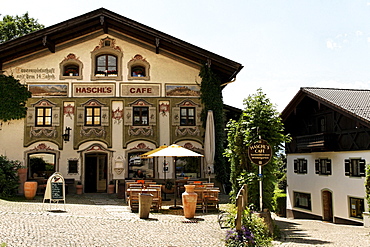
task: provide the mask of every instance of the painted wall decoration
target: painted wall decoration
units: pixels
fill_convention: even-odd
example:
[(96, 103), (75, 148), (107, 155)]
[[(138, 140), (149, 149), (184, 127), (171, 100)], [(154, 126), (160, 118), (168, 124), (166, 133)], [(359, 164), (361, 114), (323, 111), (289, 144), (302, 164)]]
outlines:
[(68, 95), (68, 85), (66, 84), (29, 84), (28, 86), (29, 90), (32, 94), (32, 97), (53, 97), (51, 96), (60, 97), (67, 97)]
[(121, 96), (124, 97), (160, 97), (160, 85), (158, 84), (154, 85), (150, 85), (146, 84), (147, 85), (139, 84), (121, 84)]
[(200, 97), (200, 87), (197, 85), (181, 85), (167, 84), (166, 87), (166, 96), (171, 97)]
[(123, 109), (120, 109), (119, 106), (116, 110), (112, 110), (112, 118), (114, 119), (114, 123), (117, 124), (121, 123), (121, 122), (123, 118)]
[(69, 102), (64, 102), (64, 115), (65, 115), (71, 119), (72, 119), (72, 115), (74, 115), (75, 109), (74, 103), (72, 102), (73, 103)]

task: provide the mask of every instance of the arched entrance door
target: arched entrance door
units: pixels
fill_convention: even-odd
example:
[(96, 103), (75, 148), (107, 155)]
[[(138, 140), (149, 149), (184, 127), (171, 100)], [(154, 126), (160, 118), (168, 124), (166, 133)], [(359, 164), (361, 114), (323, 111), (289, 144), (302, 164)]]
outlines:
[(326, 221), (333, 222), (333, 213), (332, 196), (332, 192), (327, 190), (323, 191), (322, 192), (323, 212), (323, 220)]
[(107, 153), (89, 153), (85, 155), (85, 175), (84, 179), (85, 183), (85, 193), (106, 192), (107, 186)]

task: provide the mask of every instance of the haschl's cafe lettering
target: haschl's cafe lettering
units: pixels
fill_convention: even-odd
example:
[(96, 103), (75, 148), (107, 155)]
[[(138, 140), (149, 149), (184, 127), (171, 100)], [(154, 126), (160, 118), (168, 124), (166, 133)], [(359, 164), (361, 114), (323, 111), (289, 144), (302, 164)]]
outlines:
[(94, 93), (107, 94), (111, 94), (113, 92), (113, 88), (108, 86), (97, 86), (91, 87), (87, 86), (89, 87), (76, 87), (75, 89), (75, 93), (80, 94), (89, 94)]

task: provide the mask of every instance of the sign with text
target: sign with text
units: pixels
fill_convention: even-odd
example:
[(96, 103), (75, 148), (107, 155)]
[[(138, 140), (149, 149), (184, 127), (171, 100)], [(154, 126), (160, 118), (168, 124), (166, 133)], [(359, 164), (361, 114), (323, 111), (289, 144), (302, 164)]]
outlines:
[(65, 202), (65, 182), (63, 177), (61, 173), (57, 172), (54, 172), (48, 179), (44, 196), (44, 198), (43, 202), (45, 202), (45, 200), (50, 200), (50, 202), (54, 202), (63, 201)]
[(115, 95), (115, 84), (105, 83), (103, 84), (73, 84), (73, 92), (72, 92), (74, 97), (114, 97)]
[(124, 97), (160, 97), (160, 85), (146, 84), (121, 84), (121, 96)]
[(259, 140), (258, 142), (251, 144), (248, 148), (248, 156), (252, 163), (257, 164), (255, 165), (263, 166), (267, 164), (271, 159), (272, 155), (272, 149), (268, 142), (264, 140)]

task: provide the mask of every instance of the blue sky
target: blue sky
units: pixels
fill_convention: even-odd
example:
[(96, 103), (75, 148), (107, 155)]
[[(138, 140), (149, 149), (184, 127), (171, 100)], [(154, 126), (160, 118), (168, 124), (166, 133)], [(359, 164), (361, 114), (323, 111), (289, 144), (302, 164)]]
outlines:
[(13, 0), (1, 4), (0, 15), (21, 15), (28, 11), (31, 17), (38, 19), (39, 23), (49, 26), (102, 7), (188, 42), (240, 63), (244, 66), (234, 83), (228, 85), (223, 93), (224, 103), (243, 109), (243, 100), (261, 88), (278, 110), (282, 111), (298, 91), (300, 87), (318, 87), (370, 89), (370, 0), (227, 0), (189, 0), (185, 1), (171, 0), (143, 0), (139, 1), (111, 0), (104, 5), (102, 1), (75, 1)]

